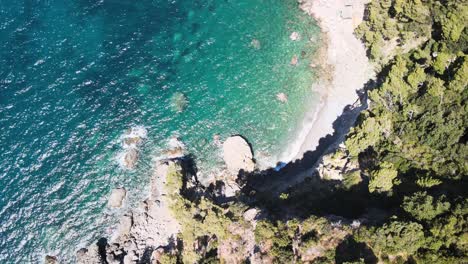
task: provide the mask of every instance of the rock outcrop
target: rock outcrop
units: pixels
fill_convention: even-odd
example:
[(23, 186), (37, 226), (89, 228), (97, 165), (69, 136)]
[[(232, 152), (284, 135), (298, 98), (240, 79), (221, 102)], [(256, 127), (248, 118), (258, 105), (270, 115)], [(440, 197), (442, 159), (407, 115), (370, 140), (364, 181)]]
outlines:
[(104, 263), (99, 253), (99, 248), (97, 244), (93, 245), (92, 245), (87, 248), (83, 248), (77, 251), (76, 256), (76, 258), (77, 264), (99, 264)]
[(48, 255), (45, 257), (44, 264), (58, 264), (58, 262), (57, 257)]
[[(166, 160), (157, 162), (156, 168), (152, 176), (150, 193), (149, 197), (145, 200), (137, 207), (132, 209), (121, 217), (120, 222), (112, 239), (109, 241), (103, 238), (98, 243), (82, 249), (77, 252), (77, 262), (80, 264), (107, 263), (112, 264), (122, 263), (126, 264), (135, 263), (150, 263), (152, 252), (162, 247), (170, 247), (180, 230), (180, 226), (170, 211), (168, 201), (166, 201), (167, 193), (164, 187), (166, 183), (166, 176), (170, 173), (172, 168), (181, 168), (181, 162), (178, 160)], [(122, 197), (122, 189), (116, 189), (116, 201)]]
[(120, 153), (118, 159), (121, 166), (125, 169), (132, 170), (136, 168), (137, 162), (139, 158), (139, 147), (147, 137), (147, 132), (145, 128), (140, 126), (129, 128), (121, 137), (123, 152)]
[(139, 157), (138, 150), (134, 148), (130, 148), (124, 153), (123, 162), (123, 166), (128, 169), (132, 170), (135, 168)]
[(248, 172), (252, 172), (255, 167), (255, 163), (253, 157), (252, 149), (248, 143), (243, 137), (239, 136), (231, 136), (224, 142), (223, 147), (223, 157), (227, 167), (230, 173), (237, 174), (241, 171)]
[(359, 171), (359, 165), (356, 160), (351, 160), (347, 154), (347, 151), (344, 146), (339, 146), (341, 147), (331, 154), (323, 156), (317, 168), (320, 178), (328, 180), (337, 180), (342, 181), (345, 174), (355, 171)]
[(109, 207), (114, 208), (120, 208), (122, 205), (123, 201), (126, 196), (126, 192), (125, 188), (116, 188), (111, 191), (108, 202)]
[(120, 236), (125, 236), (129, 234), (133, 225), (133, 215), (130, 213), (125, 215), (121, 218), (120, 223), (118, 228), (118, 232)]

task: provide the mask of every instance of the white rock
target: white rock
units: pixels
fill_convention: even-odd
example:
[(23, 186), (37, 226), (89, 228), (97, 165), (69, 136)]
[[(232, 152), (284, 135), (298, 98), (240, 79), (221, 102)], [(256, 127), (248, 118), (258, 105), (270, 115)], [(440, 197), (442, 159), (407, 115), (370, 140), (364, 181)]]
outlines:
[(224, 142), (223, 147), (223, 157), (227, 167), (230, 172), (237, 174), (241, 170), (247, 172), (251, 172), (254, 170), (255, 164), (253, 160), (253, 156), (252, 151), (248, 143), (245, 139), (240, 136), (231, 136)]
[(292, 41), (296, 41), (300, 40), (300, 34), (297, 32), (292, 32), (290, 36), (290, 38)]
[(245, 220), (249, 222), (253, 221), (258, 214), (259, 212), (256, 208), (252, 208), (250, 209), (245, 212), (244, 212), (243, 216), (244, 220)]
[(117, 188), (112, 190), (109, 198), (108, 203), (109, 207), (116, 208), (120, 208), (126, 195), (126, 191), (125, 188)]
[(125, 215), (121, 218), (120, 223), (118, 229), (119, 235), (126, 235), (130, 233), (133, 223), (133, 219), (132, 215)]

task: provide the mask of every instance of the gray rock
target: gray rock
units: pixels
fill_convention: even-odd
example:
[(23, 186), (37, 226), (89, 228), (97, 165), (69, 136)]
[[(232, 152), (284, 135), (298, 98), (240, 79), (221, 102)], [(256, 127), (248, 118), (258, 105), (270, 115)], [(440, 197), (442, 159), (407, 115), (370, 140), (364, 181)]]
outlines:
[(224, 142), (223, 147), (223, 157), (227, 167), (230, 172), (236, 174), (241, 170), (245, 172), (253, 172), (255, 165), (253, 158), (253, 154), (251, 149), (248, 143), (245, 139), (240, 136), (231, 136)]
[(131, 170), (132, 169), (134, 169), (138, 160), (139, 156), (137, 149), (133, 148), (129, 148), (125, 153), (124, 155), (123, 162), (124, 167)]
[(121, 218), (120, 223), (118, 228), (120, 236), (126, 235), (129, 234), (133, 225), (133, 218), (132, 214), (128, 214), (130, 215), (125, 215)]
[(122, 203), (126, 195), (126, 191), (125, 188), (117, 188), (112, 190), (110, 196), (109, 195), (108, 205), (113, 208), (120, 208), (122, 205)]
[(57, 257), (48, 255), (45, 257), (44, 264), (58, 264), (58, 262)]
[(137, 262), (138, 261), (138, 257), (135, 251), (129, 251), (127, 255), (124, 258), (123, 263), (126, 264), (132, 264)]
[(103, 263), (99, 254), (98, 246), (97, 245), (93, 245), (88, 248), (83, 248), (79, 250), (76, 254), (78, 264), (99, 264)]

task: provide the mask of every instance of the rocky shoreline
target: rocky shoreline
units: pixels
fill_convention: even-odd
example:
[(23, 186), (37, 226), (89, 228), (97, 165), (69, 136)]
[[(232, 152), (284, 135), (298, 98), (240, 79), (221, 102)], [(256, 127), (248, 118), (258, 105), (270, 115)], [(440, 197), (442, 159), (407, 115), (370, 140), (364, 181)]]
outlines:
[[(332, 123), (346, 106), (357, 101), (358, 97), (356, 91), (362, 88), (372, 75), (372, 70), (366, 56), (364, 47), (361, 42), (354, 37), (353, 31), (359, 20), (354, 18), (363, 15), (365, 0), (354, 1), (352, 22), (341, 18), (341, 11), (345, 5), (345, 1), (341, 0), (326, 1), (320, 0), (299, 0), (300, 8), (318, 21), (323, 33), (324, 44), (314, 65), (320, 65), (322, 81), (313, 88), (321, 92), (321, 103), (319, 109), (308, 114), (305, 118), (302, 135), (298, 137), (299, 147), (289, 153), (295, 152), (294, 158), (301, 158), (303, 153), (314, 149), (318, 144), (319, 139), (333, 131)], [(158, 161), (151, 179), (150, 194), (148, 198), (140, 203), (138, 207), (130, 209), (121, 219), (116, 233), (110, 238), (102, 238), (96, 243), (77, 251), (76, 259), (78, 263), (161, 263), (160, 259), (164, 252), (176, 251), (177, 243), (177, 237), (181, 230), (181, 226), (171, 211), (169, 197), (166, 185), (170, 167), (176, 166), (179, 170), (184, 170), (184, 155), (175, 155), (165, 160)], [(211, 191), (214, 196), (227, 198), (232, 197), (241, 189), (237, 182), (238, 174), (252, 172), (255, 166), (252, 151), (249, 144), (241, 136), (232, 136), (224, 142), (223, 151), (227, 169), (215, 179), (219, 186), (214, 183)], [(125, 188), (118, 188), (112, 192), (109, 202), (110, 207), (120, 207), (125, 200), (126, 192)], [(192, 177), (188, 182), (197, 186), (196, 174), (191, 175), (184, 171), (185, 177)], [(254, 244), (251, 240), (246, 252), (251, 255), (251, 259), (255, 259), (252, 252)], [(250, 221), (254, 221), (256, 212), (250, 211), (246, 217)], [(57, 263), (57, 259), (51, 256), (46, 256), (47, 263)], [(135, 158), (125, 164), (127, 168), (132, 168)], [(229, 249), (223, 246), (224, 255), (229, 255)], [(321, 169), (325, 175), (325, 166), (331, 166), (326, 164)], [(327, 169), (329, 173), (337, 168)], [(339, 177), (333, 174), (332, 178)], [(181, 150), (176, 153), (181, 154)]]
[[(89, 247), (78, 250), (76, 254), (76, 261), (80, 264), (99, 264), (104, 263), (113, 264), (122, 263), (126, 264), (135, 263), (160, 263), (159, 259), (163, 253), (176, 250), (178, 235), (181, 231), (181, 227), (170, 208), (171, 200), (169, 191), (167, 187), (168, 175), (172, 174), (174, 168), (187, 179), (184, 189), (201, 187), (194, 173), (190, 173), (190, 161), (180, 154), (179, 156), (157, 161), (154, 165), (154, 172), (151, 177), (149, 197), (140, 203), (138, 207), (131, 209), (121, 217), (116, 233), (110, 238), (103, 237)], [(232, 197), (240, 189), (236, 182), (237, 176), (243, 173), (252, 172), (255, 166), (252, 151), (248, 142), (239, 135), (235, 135), (225, 140), (223, 147), (224, 158), (226, 165), (226, 170), (212, 183), (211, 194), (220, 198)], [(108, 206), (114, 208), (121, 207), (126, 195), (126, 190), (122, 187), (113, 189), (109, 198)], [(58, 263), (56, 258), (52, 256), (46, 256), (47, 263)]]
[(152, 257), (154, 249), (171, 246), (171, 242), (175, 241), (178, 232), (180, 232), (180, 226), (177, 221), (172, 215), (168, 206), (167, 193), (165, 188), (169, 165), (178, 160), (166, 160), (155, 164), (156, 168), (151, 178), (151, 189), (149, 197), (145, 200), (141, 202), (137, 208), (132, 209), (121, 218), (117, 231), (114, 237), (109, 239), (102, 238), (95, 244), (87, 248), (80, 249), (77, 253), (77, 263), (136, 263), (145, 260), (149, 261)]

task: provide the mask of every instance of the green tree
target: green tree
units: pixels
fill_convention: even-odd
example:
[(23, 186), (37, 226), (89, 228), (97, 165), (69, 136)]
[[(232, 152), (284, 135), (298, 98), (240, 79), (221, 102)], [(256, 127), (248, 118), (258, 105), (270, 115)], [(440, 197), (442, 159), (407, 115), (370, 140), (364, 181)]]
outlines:
[(407, 80), (410, 85), (413, 89), (412, 90), (416, 93), (420, 85), (424, 82), (426, 78), (426, 74), (425, 74), (423, 69), (419, 67), (417, 67), (408, 75)]
[(450, 11), (446, 14), (441, 15), (439, 19), (442, 25), (442, 32), (444, 37), (448, 40), (455, 42), (459, 40), (462, 33), (467, 26), (468, 14), (468, 6), (461, 4), (456, 7)]
[(376, 192), (380, 193), (385, 192), (390, 192), (395, 184), (399, 183), (396, 181), (398, 173), (393, 167), (393, 164), (386, 162), (380, 163), (380, 168), (371, 172), (371, 175), (369, 185), (369, 192)]
[(468, 84), (468, 57), (465, 55), (461, 57), (462, 62), (460, 66), (455, 69), (455, 72), (453, 78), (450, 83), (449, 85), (450, 89), (451, 89), (457, 92), (462, 92), (467, 88)]
[(430, 188), (434, 186), (440, 185), (443, 182), (439, 179), (428, 176), (423, 176), (425, 177), (419, 177), (416, 182), (417, 185), (424, 188)]
[(424, 245), (425, 240), (423, 228), (420, 224), (412, 222), (406, 222), (394, 221), (377, 228), (373, 227), (369, 228), (361, 228), (355, 235), (356, 240), (367, 243), (377, 254), (381, 255), (385, 254), (390, 255), (396, 255), (400, 254), (411, 255)]
[(427, 6), (423, 4), (421, 0), (395, 0), (393, 6), (398, 18), (404, 22), (411, 20), (415, 21), (419, 23), (426, 23), (429, 18), (430, 12)]
[(420, 221), (428, 221), (433, 219), (439, 215), (444, 213), (448, 211), (450, 207), (450, 203), (443, 200), (446, 200), (442, 197), (436, 200), (430, 195), (425, 192), (418, 192), (406, 198), (405, 196), (402, 206), (404, 210), (416, 219)]

